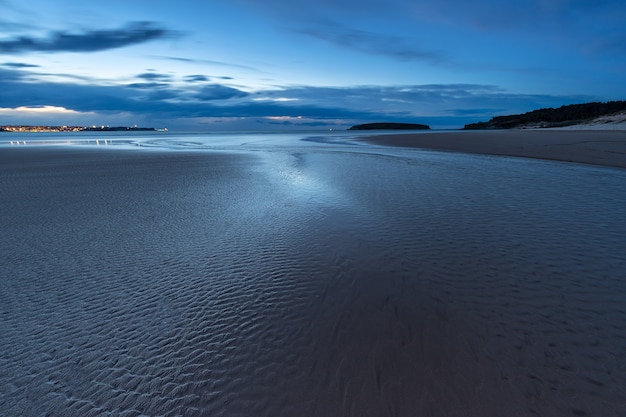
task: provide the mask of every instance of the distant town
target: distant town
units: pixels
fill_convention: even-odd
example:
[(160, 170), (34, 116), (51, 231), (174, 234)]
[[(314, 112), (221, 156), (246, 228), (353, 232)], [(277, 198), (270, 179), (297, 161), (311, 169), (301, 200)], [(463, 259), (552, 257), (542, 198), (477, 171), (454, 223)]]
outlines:
[(94, 126), (48, 126), (26, 125), (0, 125), (0, 132), (85, 132), (83, 131), (98, 132), (125, 131), (167, 131), (167, 128), (138, 127), (136, 126), (128, 127)]

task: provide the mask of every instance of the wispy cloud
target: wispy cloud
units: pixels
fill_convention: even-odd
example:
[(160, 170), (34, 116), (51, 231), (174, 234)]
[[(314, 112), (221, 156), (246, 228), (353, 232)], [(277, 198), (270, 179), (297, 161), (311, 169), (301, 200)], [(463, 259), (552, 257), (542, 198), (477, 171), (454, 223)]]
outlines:
[(7, 62), (0, 65), (13, 68), (36, 68), (40, 66), (38, 65), (30, 64), (26, 63), (12, 62)]
[(119, 29), (103, 30), (96, 30), (74, 33), (67, 31), (58, 31), (49, 33), (47, 37), (39, 38), (28, 36), (21, 36), (0, 40), (0, 53), (11, 54), (18, 54), (30, 52), (93, 52), (119, 48), (132, 45), (139, 44), (158, 39), (175, 36), (178, 34), (152, 22), (132, 22)]
[[(511, 51), (517, 46), (532, 48), (551, 48), (558, 53), (564, 50), (577, 54), (590, 52), (610, 58), (611, 53), (623, 53), (623, 40), (626, 36), (626, 11), (623, 0), (511, 0), (504, 3), (500, 0), (483, 0), (476, 2), (461, 0), (321, 0), (314, 2), (306, 0), (269, 0), (262, 2), (251, 0), (232, 0), (247, 7), (256, 9), (257, 13), (274, 21), (275, 25), (329, 43), (366, 53), (390, 57), (404, 61), (423, 61), (433, 64), (459, 64), (463, 59), (468, 66), (471, 61), (460, 51), (492, 47), (500, 41), (508, 43)], [(476, 44), (476, 36), (481, 39), (482, 44)], [(455, 34), (452, 40), (449, 34)]]
[(433, 51), (415, 44), (401, 37), (352, 28), (336, 23), (327, 23), (305, 28), (300, 28), (292, 29), (296, 32), (346, 48), (356, 50), (361, 52), (388, 56), (403, 61), (428, 61), (432, 63), (443, 63), (448, 61), (447, 57), (442, 53)]
[(17, 22), (13, 22), (1, 19), (0, 20), (0, 31), (4, 32), (24, 30), (33, 29), (33, 27), (32, 26)]
[(202, 59), (198, 59), (182, 57), (168, 56), (153, 56), (153, 58), (181, 62), (189, 63), (191, 64), (208, 65), (226, 67), (241, 69), (253, 72), (263, 72), (256, 68), (249, 66), (234, 63), (218, 61)]

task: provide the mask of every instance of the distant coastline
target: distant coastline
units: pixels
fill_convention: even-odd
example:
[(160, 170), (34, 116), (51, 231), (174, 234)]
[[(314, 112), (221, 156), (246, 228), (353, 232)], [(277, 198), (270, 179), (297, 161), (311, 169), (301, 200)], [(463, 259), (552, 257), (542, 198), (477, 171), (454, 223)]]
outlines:
[(87, 127), (83, 126), (52, 126), (30, 125), (4, 125), (0, 127), (0, 132), (26, 132), (30, 133), (45, 132), (110, 132), (125, 131), (123, 132), (138, 131), (167, 131), (167, 128), (139, 127), (135, 126), (129, 127), (119, 126), (115, 127), (107, 126), (91, 126)]

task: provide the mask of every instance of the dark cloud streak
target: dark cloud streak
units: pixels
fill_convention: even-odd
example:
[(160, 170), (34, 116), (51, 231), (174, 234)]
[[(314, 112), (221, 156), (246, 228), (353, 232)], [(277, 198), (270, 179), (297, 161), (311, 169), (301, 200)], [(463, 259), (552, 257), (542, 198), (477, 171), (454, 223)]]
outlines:
[(202, 87), (198, 93), (194, 95), (194, 98), (203, 101), (224, 100), (234, 98), (238, 98), (245, 97), (249, 94), (235, 88), (230, 87), (218, 84), (213, 84)]
[(194, 83), (195, 82), (205, 82), (210, 80), (210, 78), (204, 75), (189, 75), (185, 77), (185, 80), (188, 82)]
[(167, 74), (163, 74), (152, 72), (149, 72), (145, 73), (139, 74), (135, 77), (140, 78), (146, 80), (151, 80), (149, 81), (157, 80), (168, 81), (171, 79), (171, 75)]
[(336, 24), (329, 23), (315, 27), (292, 29), (296, 32), (305, 35), (343, 47), (366, 53), (388, 56), (401, 61), (427, 61), (433, 63), (444, 63), (448, 61), (444, 54), (429, 50), (409, 43), (409, 41), (400, 37), (381, 34), (363, 30), (355, 29)]
[(232, 63), (211, 60), (199, 59), (186, 58), (182, 57), (164, 56), (153, 56), (154, 58), (187, 63), (194, 64), (219, 66), (240, 69), (257, 73), (262, 73), (263, 71), (253, 67)]
[(37, 65), (24, 63), (14, 62), (7, 62), (0, 65), (12, 68), (37, 68), (41, 66)]
[(169, 86), (169, 84), (165, 83), (151, 82), (148, 82), (144, 83), (132, 83), (127, 85), (127, 87), (138, 89), (150, 89), (161, 88), (165, 88)]
[(59, 31), (50, 33), (47, 38), (37, 38), (26, 36), (21, 36), (6, 40), (0, 40), (0, 53), (9, 54), (18, 54), (30, 52), (94, 52), (120, 48), (164, 38), (176, 36), (178, 34), (160, 26), (153, 22), (132, 22), (119, 29), (107, 30), (95, 30), (78, 33), (72, 33), (65, 31)]

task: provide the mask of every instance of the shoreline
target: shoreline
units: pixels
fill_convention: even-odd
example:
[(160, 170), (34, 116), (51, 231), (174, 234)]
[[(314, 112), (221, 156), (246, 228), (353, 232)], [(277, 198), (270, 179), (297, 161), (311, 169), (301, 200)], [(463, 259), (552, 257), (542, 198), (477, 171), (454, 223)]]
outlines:
[(403, 134), (388, 134), (364, 136), (358, 140), (378, 145), (417, 148), (440, 151), (501, 156), (519, 157), (580, 163), (620, 168), (626, 168), (626, 130), (610, 130), (535, 129), (531, 130), (496, 130), (474, 131), (436, 132)]

